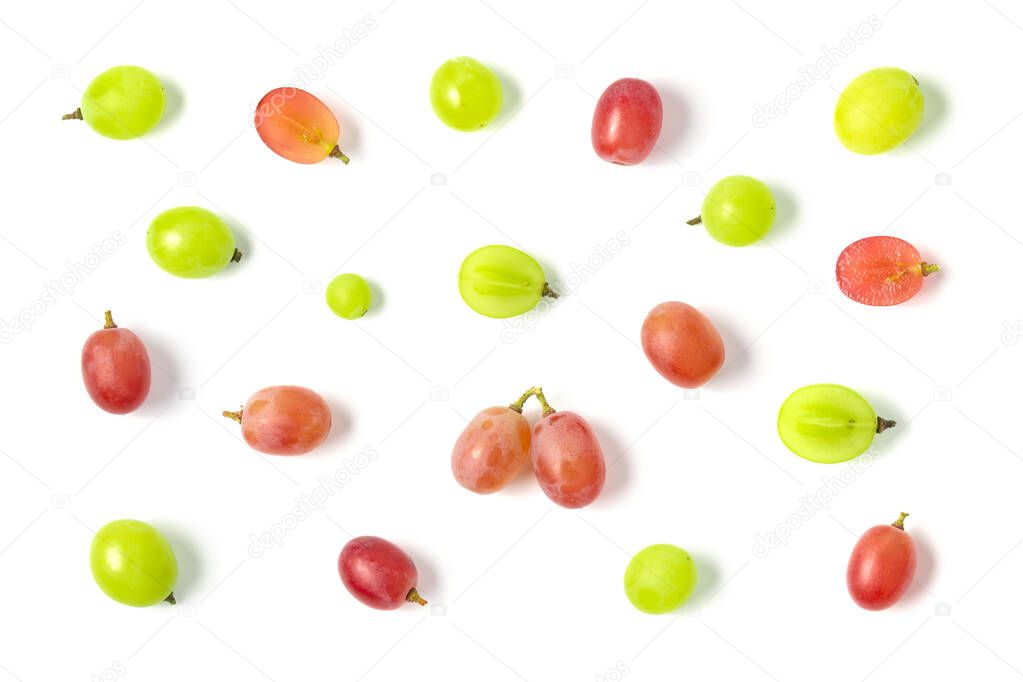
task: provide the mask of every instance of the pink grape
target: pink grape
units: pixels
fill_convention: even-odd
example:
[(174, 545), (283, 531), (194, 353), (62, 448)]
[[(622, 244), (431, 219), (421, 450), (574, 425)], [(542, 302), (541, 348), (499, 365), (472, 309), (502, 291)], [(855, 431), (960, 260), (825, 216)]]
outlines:
[(356, 599), (369, 607), (382, 610), (394, 610), (408, 602), (424, 605), (428, 603), (417, 592), (418, 575), (416, 567), (409, 556), (395, 544), (378, 537), (364, 536), (354, 538), (345, 545), (338, 558), (338, 570), (343, 584)]
[(92, 399), (101, 409), (114, 414), (124, 414), (136, 410), (147, 397), (151, 383), (151, 370), (149, 357), (143, 342), (130, 330), (118, 327), (113, 321), (111, 313), (106, 311), (104, 329), (93, 333), (84, 344), (81, 361), (82, 373), (86, 389)]
[(642, 346), (649, 361), (662, 376), (675, 385), (686, 388), (696, 388), (709, 382), (724, 364), (725, 350), (721, 336), (711, 322), (695, 308), (682, 302), (671, 301), (659, 304), (650, 311), (642, 326), (641, 337)]
[(571, 412), (558, 412), (551, 410), (547, 406), (543, 418), (534, 425), (531, 450), (533, 468), (538, 482), (546, 495), (558, 505), (569, 508), (581, 508), (593, 502), (602, 490), (605, 480), (606, 467), (601, 448), (589, 424), (580, 416)]
[(880, 525), (872, 527), (862, 535), (854, 548), (847, 567), (847, 587), (855, 603), (867, 610), (881, 610), (892, 606), (907, 592), (913, 580), (917, 564), (917, 552), (913, 539), (904, 528), (904, 521), (908, 514), (902, 513), (897, 521), (889, 525)]
[(478, 494), (489, 494), (501, 489), (521, 471), (529, 459), (530, 437), (530, 426), (521, 412), (513, 407), (497, 406), (487, 408), (475, 416), (461, 433), (453, 449), (451, 462), (453, 474), (460, 485)]
[(260, 390), (253, 394), (240, 412), (224, 412), (224, 415), (241, 423), (243, 438), (253, 449), (267, 454), (282, 455), (301, 455), (314, 449), (326, 439), (330, 431), (332, 419), (330, 409), (325, 400), (312, 390), (297, 386), (272, 386)]
[(645, 81), (633, 78), (626, 78), (613, 82), (603, 93), (597, 103), (592, 122), (591, 135), (593, 147), (599, 157), (614, 164), (627, 165), (638, 164), (648, 156), (656, 144), (662, 125), (662, 102), (657, 90)]

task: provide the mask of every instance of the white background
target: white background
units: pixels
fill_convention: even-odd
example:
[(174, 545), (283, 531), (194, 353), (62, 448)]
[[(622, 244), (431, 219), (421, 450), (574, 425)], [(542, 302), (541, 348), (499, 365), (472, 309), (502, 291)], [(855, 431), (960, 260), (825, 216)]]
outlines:
[[(1, 319), (25, 318), (31, 330), (6, 331), (0, 357), (0, 680), (361, 679), (757, 679), (800, 680), (1012, 679), (1023, 674), (1020, 621), (1023, 452), (1018, 381), (1023, 364), (1018, 151), (1023, 140), (1023, 96), (1008, 68), (1023, 59), (1023, 12), (1008, 1), (939, 3), (914, 0), (851, 3), (649, 2), (165, 2), (5, 4), (0, 29), (0, 137), (4, 211), (0, 229)], [(556, 508), (526, 476), (502, 493), (480, 498), (459, 488), (449, 472), (449, 450), (468, 417), (486, 406), (507, 403), (538, 382), (556, 408), (578, 411), (594, 424), (611, 467), (603, 496), (581, 512)], [(796, 386), (826, 381), (849, 384), (901, 425), (881, 438), (866, 467), (814, 465), (785, 451), (775, 432), (776, 407)], [(122, 516), (147, 520), (169, 535), (180, 561), (179, 607), (127, 608), (106, 598), (93, 583), (86, 558), (94, 529)], [(921, 80), (928, 113), (910, 148), (865, 158), (844, 151), (830, 129), (836, 93), (856, 74), (880, 65), (901, 65)], [(539, 258), (566, 295), (520, 328), (476, 315), (461, 302), (454, 280), (462, 257), (484, 243), (514, 243)], [(237, 408), (255, 389), (280, 382), (310, 386), (331, 402), (336, 426), (324, 447), (307, 457), (274, 459), (248, 449), (220, 410)], [(249, 125), (255, 101), (303, 68), (310, 89), (338, 114), (351, 164), (295, 165), (268, 152)], [(641, 322), (652, 305), (674, 298), (703, 309), (724, 335), (730, 364), (708, 387), (688, 396), (652, 371), (637, 344)], [(834, 258), (848, 242), (879, 232), (905, 237), (943, 269), (912, 302), (887, 310), (845, 300), (833, 282)], [(246, 257), (208, 281), (180, 281), (155, 268), (144, 251), (145, 227), (158, 212), (182, 203), (206, 206), (229, 218)], [(170, 109), (159, 129), (142, 141), (110, 142), (78, 122), (61, 122), (93, 75), (121, 62), (145, 65), (166, 83)], [(154, 387), (145, 406), (130, 416), (107, 416), (90, 402), (80, 382), (79, 349), (107, 309), (145, 340), (154, 362)], [(639, 168), (599, 162), (588, 142), (594, 96), (624, 75), (648, 78), (663, 94), (666, 118), (658, 150)], [(921, 556), (915, 585), (904, 601), (885, 613), (862, 612), (845, 593), (844, 567), (857, 535), (905, 510)], [(335, 557), (352, 533), (388, 537), (414, 556), (430, 607), (377, 613), (352, 600), (338, 581)], [(714, 180), (735, 172), (761, 177), (776, 191), (780, 217), (768, 244), (730, 250), (685, 224)], [(433, 69), (459, 53), (473, 55), (500, 73), (509, 100), (499, 120), (478, 135), (449, 131), (430, 112), (426, 90)], [(656, 541), (678, 544), (695, 555), (701, 580), (689, 609), (659, 618), (640, 614), (625, 600), (620, 581), (630, 554)], [(361, 272), (382, 294), (369, 315), (354, 324), (330, 315), (320, 291), (335, 271)], [(345, 480), (320, 509), (295, 523), (296, 498), (323, 493), (319, 476)], [(87, 259), (94, 265), (54, 300), (39, 302), (47, 282)], [(786, 113), (755, 127), (752, 114), (794, 84)], [(821, 57), (831, 47), (830, 77), (798, 85), (801, 70)], [(757, 540), (788, 524), (786, 544), (756, 553)], [(126, 242), (96, 264), (94, 246), (119, 234)], [(281, 542), (255, 557), (251, 537), (274, 532)], [(363, 36), (326, 62), (322, 51), (348, 34)], [(828, 503), (800, 517), (805, 495)], [(841, 42), (873, 17), (861, 42)]]

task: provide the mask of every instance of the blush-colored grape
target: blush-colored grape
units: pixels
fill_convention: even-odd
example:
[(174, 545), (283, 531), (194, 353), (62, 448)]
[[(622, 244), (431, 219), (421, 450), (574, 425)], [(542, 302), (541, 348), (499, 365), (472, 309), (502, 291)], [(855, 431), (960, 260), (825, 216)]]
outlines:
[(332, 421), (330, 408), (324, 399), (312, 390), (297, 386), (272, 386), (260, 390), (253, 394), (240, 412), (223, 412), (225, 416), (241, 422), (243, 438), (253, 449), (267, 454), (282, 455), (301, 455), (314, 449), (328, 437)]
[(652, 309), (644, 321), (641, 333), (641, 341), (646, 356), (656, 370), (671, 383), (684, 388), (694, 388), (704, 385), (716, 374), (723, 364), (725, 356), (724, 344), (718, 331), (706, 317), (692, 306), (681, 302), (665, 302)]
[(354, 597), (365, 605), (382, 610), (394, 610), (408, 602), (424, 605), (428, 603), (417, 592), (418, 573), (413, 561), (401, 548), (382, 538), (370, 536), (355, 537), (345, 545), (338, 558), (338, 570), (343, 584)]
[(580, 415), (570, 412), (548, 411), (544, 417), (534, 425), (531, 448), (532, 465), (536, 478), (545, 494), (558, 505), (569, 508), (581, 508), (593, 502), (601, 492), (605, 481), (606, 465), (600, 445), (591, 427)]
[(485, 409), (475, 416), (461, 433), (453, 449), (451, 463), (454, 475), (459, 484), (471, 491), (482, 494), (488, 494), (499, 490), (509, 483), (522, 469), (529, 460), (530, 436), (529, 424), (520, 412), (506, 406), (496, 406)]
[(338, 146), (340, 131), (336, 117), (318, 98), (303, 90), (292, 87), (282, 87), (268, 92), (257, 105), (255, 116), (255, 126), (260, 137), (269, 148), (280, 156), (297, 163), (310, 164), (320, 162), (329, 156), (337, 158), (347, 164), (349, 159)]
[(626, 165), (638, 164), (648, 156), (656, 144), (662, 125), (662, 102), (657, 90), (648, 82), (634, 78), (626, 78), (613, 82), (602, 94), (596, 106), (591, 127), (592, 146), (600, 158), (615, 164)]
[(123, 414), (134, 411), (143, 403), (147, 396), (151, 385), (151, 370), (149, 357), (143, 342), (130, 330), (118, 327), (113, 321), (110, 311), (106, 311), (105, 329), (92, 333), (83, 347), (81, 362), (82, 374), (86, 389), (94, 402), (105, 411), (116, 414)]
[(917, 564), (917, 552), (911, 536), (905, 531), (903, 523), (908, 514), (903, 513), (894, 524), (874, 526), (861, 536), (852, 553), (847, 570), (847, 587), (854, 601), (865, 610), (881, 610), (892, 606), (905, 594), (912, 582)]
[(852, 300), (871, 306), (891, 306), (907, 301), (918, 293), (922, 286), (923, 278), (939, 270), (938, 266), (923, 261), (917, 249), (911, 244), (899, 238), (887, 236), (875, 236), (858, 240), (845, 248), (839, 257), (836, 266), (836, 277), (841, 291)]

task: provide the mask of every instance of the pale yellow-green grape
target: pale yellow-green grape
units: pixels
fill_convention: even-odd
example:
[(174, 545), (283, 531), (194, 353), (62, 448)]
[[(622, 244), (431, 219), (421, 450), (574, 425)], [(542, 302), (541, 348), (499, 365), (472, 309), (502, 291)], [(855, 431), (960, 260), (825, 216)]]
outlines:
[(887, 151), (905, 142), (915, 131), (923, 118), (924, 108), (924, 98), (917, 80), (909, 73), (899, 68), (883, 67), (866, 72), (854, 79), (839, 96), (834, 115), (834, 126), (837, 137), (846, 148), (860, 154), (875, 154)]
[(647, 547), (636, 554), (630, 561), (625, 572), (624, 581), (625, 592), (630, 601), (638, 610), (651, 614), (661, 614), (674, 611), (689, 598), (697, 582), (697, 569), (691, 557), (685, 550), (670, 544), (656, 544)]
[(722, 178), (708, 192), (703, 202), (700, 216), (687, 222), (691, 225), (702, 223), (712, 238), (721, 243), (736, 247), (749, 245), (763, 238), (774, 223), (776, 211), (774, 198), (769, 188), (757, 178), (741, 175)]
[(163, 114), (165, 103), (164, 91), (158, 79), (146, 69), (136, 66), (118, 66), (105, 71), (92, 80), (82, 96), (80, 108), (63, 118), (68, 119), (82, 119), (96, 132), (108, 138), (124, 140), (141, 136), (156, 126)]
[(542, 267), (529, 255), (512, 247), (501, 245), (491, 245), (479, 248), (467, 256), (463, 262), (459, 274), (459, 290), (464, 301), (475, 311), (486, 316), (496, 318), (506, 318), (518, 315), (534, 308), (542, 295), (557, 296), (547, 285)]
[(170, 209), (157, 216), (151, 224), (146, 236), (148, 252), (155, 263), (170, 274), (185, 278), (204, 278), (220, 272), (230, 262), (240, 260), (241, 254), (235, 247), (234, 237), (227, 225), (215, 214), (201, 207), (185, 206)]
[(172, 547), (156, 529), (144, 522), (126, 519), (111, 522), (100, 529), (95, 536), (90, 551), (90, 564), (93, 576), (97, 584), (109, 597), (123, 604), (139, 607), (150, 606), (164, 601), (175, 604), (173, 591), (178, 575), (178, 566)]
[(779, 436), (788, 449), (799, 456), (815, 462), (826, 463), (844, 462), (861, 454), (869, 448), (875, 435), (896, 424), (892, 421), (879, 418), (870, 404), (856, 392), (844, 386), (832, 384), (818, 384), (803, 387), (792, 393), (781, 406), (778, 417)]
[(442, 122), (452, 128), (462, 131), (473, 131), (484, 127), (494, 119), (500, 111), (503, 99), (501, 82), (492, 71), (475, 59), (463, 56), (448, 60), (437, 69), (432, 78), (430, 88), (430, 99), (433, 110)]
[(325, 296), (328, 307), (338, 316), (349, 320), (358, 319), (366, 313), (371, 303), (371, 289), (365, 280), (357, 274), (348, 273), (339, 275), (332, 280), (327, 287)]

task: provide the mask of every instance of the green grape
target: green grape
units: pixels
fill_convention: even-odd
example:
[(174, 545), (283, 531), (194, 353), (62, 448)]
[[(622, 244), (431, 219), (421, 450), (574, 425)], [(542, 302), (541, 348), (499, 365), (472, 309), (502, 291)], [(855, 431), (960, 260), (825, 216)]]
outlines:
[(496, 318), (508, 318), (531, 310), (544, 295), (557, 297), (547, 284), (543, 270), (537, 261), (527, 254), (512, 247), (500, 245), (491, 245), (479, 248), (467, 256), (463, 262), (459, 274), (459, 290), (464, 301), (475, 311), (486, 316)]
[(685, 550), (670, 544), (656, 544), (647, 547), (636, 554), (630, 561), (625, 572), (624, 581), (625, 592), (630, 601), (638, 610), (652, 614), (661, 614), (673, 611), (689, 598), (697, 582), (697, 569), (691, 557)]
[(152, 221), (146, 236), (148, 252), (155, 263), (169, 274), (185, 278), (204, 278), (218, 273), (230, 262), (238, 262), (242, 254), (236, 249), (232, 232), (219, 217), (206, 209), (190, 206), (171, 208), (160, 214)]
[(494, 73), (481, 63), (470, 57), (456, 57), (443, 63), (433, 75), (430, 86), (430, 99), (433, 110), (440, 120), (449, 127), (462, 131), (473, 131), (484, 127), (496, 117), (501, 108), (503, 97), (501, 83)]
[(165, 103), (164, 91), (158, 79), (146, 69), (136, 66), (118, 66), (105, 71), (91, 81), (83, 95), (80, 108), (71, 114), (66, 115), (63, 119), (82, 119), (96, 132), (108, 138), (123, 140), (141, 136), (153, 128), (161, 120)]
[(837, 137), (846, 148), (860, 154), (875, 154), (887, 151), (906, 141), (915, 131), (923, 118), (924, 108), (924, 98), (917, 80), (906, 71), (891, 66), (871, 70), (855, 78), (839, 96), (834, 115), (834, 127)]
[(748, 176), (737, 175), (723, 178), (710, 189), (703, 202), (700, 216), (689, 221), (689, 225), (703, 224), (710, 235), (719, 242), (731, 246), (745, 246), (753, 243), (764, 237), (774, 223), (776, 210), (774, 199), (770, 190), (763, 182)]
[(357, 274), (348, 273), (339, 275), (330, 282), (326, 290), (326, 301), (329, 308), (337, 315), (348, 320), (352, 320), (362, 317), (367, 311), (371, 302), (371, 289), (365, 280)]
[(826, 463), (844, 462), (865, 452), (871, 444), (875, 434), (895, 425), (894, 421), (879, 418), (869, 403), (852, 389), (836, 384), (817, 384), (803, 387), (792, 393), (781, 406), (778, 418), (778, 431), (783, 444), (796, 455), (815, 462)]
[(165, 601), (175, 604), (173, 591), (178, 575), (178, 566), (172, 547), (156, 529), (144, 522), (133, 520), (118, 520), (109, 523), (99, 530), (92, 543), (90, 553), (90, 563), (93, 576), (97, 584), (109, 597), (123, 604), (140, 607), (153, 605)]

